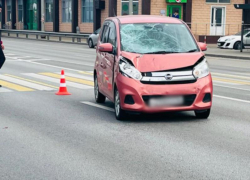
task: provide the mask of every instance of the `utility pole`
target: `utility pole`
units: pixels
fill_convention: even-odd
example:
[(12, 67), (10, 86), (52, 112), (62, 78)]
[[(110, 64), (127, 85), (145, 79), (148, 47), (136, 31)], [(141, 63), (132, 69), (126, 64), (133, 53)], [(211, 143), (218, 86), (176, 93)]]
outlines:
[(44, 20), (45, 16), (44, 14), (46, 13), (44, 12), (45, 10), (44, 6), (45, 4), (44, 0), (41, 0), (41, 18), (42, 16), (41, 23), (41, 30), (44, 31), (45, 30), (44, 28), (44, 24), (45, 18)]
[(133, 15), (133, 0), (129, 0), (129, 15)]

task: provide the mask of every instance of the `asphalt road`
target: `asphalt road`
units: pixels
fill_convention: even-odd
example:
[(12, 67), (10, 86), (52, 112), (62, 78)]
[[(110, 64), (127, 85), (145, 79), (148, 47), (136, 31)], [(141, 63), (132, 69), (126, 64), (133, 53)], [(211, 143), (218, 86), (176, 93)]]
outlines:
[[(91, 70), (92, 72), (95, 56), (95, 50), (80, 45), (76, 45), (13, 39), (3, 39), (6, 48), (5, 52), (7, 60), (0, 72), (0, 82), (3, 86), (0, 90), (1, 101), (0, 106), (0, 180), (52, 179), (109, 180), (146, 180), (207, 179), (212, 180), (219, 179), (246, 180), (250, 178), (250, 62), (246, 60), (211, 58), (207, 57), (214, 80), (214, 95), (212, 111), (208, 120), (202, 120), (196, 119), (193, 112), (187, 112), (160, 114), (147, 116), (133, 116), (131, 121), (120, 122), (115, 119), (112, 103), (108, 101), (104, 106), (96, 107), (94, 100)], [(72, 95), (68, 96), (55, 96), (58, 89), (61, 68), (65, 70), (68, 90)]]

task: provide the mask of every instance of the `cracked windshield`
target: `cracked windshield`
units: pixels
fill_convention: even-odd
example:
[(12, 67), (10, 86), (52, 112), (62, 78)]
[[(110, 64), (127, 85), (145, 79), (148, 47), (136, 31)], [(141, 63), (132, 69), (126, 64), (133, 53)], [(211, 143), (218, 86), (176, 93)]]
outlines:
[(138, 53), (143, 54), (157, 53), (161, 54), (168, 53), (181, 53), (197, 51), (197, 47), (195, 43), (193, 38), (185, 25), (181, 24), (175, 24), (153, 23), (143, 23), (139, 24), (127, 24), (121, 25), (121, 40), (122, 50), (128, 52)]

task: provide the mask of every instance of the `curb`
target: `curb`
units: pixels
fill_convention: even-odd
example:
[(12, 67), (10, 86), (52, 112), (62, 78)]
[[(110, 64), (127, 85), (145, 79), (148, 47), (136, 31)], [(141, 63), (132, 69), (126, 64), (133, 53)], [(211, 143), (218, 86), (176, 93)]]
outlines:
[(235, 56), (224, 55), (210, 54), (205, 54), (205, 56), (214, 57), (228, 58), (233, 59), (248, 60), (250, 60), (250, 57)]

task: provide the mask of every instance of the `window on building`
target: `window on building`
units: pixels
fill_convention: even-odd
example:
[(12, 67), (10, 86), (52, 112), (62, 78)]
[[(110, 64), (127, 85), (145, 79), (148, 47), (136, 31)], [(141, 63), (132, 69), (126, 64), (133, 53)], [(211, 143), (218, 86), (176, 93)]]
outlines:
[(7, 0), (7, 21), (11, 21), (11, 0)]
[(62, 0), (62, 22), (71, 22), (72, 20), (72, 0)]
[(206, 0), (207, 3), (230, 3), (230, 0)]
[(23, 0), (18, 0), (18, 22), (23, 22)]
[(53, 0), (46, 0), (46, 6), (45, 4), (46, 9), (45, 20), (47, 22), (53, 22)]
[(93, 0), (82, 0), (82, 22), (93, 22)]
[[(122, 14), (123, 15), (129, 15), (129, 0), (122, 0), (122, 5), (121, 3), (122, 7), (122, 12), (121, 10)], [(138, 0), (133, 0), (133, 13), (134, 15), (138, 15)]]

